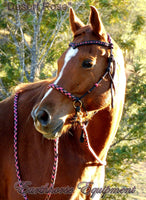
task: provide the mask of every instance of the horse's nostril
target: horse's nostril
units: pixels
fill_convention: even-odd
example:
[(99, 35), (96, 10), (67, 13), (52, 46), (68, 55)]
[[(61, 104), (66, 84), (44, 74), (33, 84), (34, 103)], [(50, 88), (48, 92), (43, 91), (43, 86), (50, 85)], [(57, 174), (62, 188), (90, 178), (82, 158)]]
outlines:
[(37, 119), (41, 124), (43, 126), (47, 126), (51, 121), (51, 117), (48, 111), (46, 110), (40, 110), (37, 114), (36, 119), (37, 117)]

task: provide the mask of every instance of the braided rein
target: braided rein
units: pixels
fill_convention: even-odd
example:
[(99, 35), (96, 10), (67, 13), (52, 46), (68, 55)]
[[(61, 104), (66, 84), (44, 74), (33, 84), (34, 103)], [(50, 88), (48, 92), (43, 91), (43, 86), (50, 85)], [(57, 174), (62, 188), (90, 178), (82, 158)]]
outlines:
[[(14, 97), (14, 157), (16, 173), (17, 178), (20, 189), (24, 199), (27, 200), (28, 200), (27, 195), (24, 190), (20, 174), (20, 171), (18, 159), (18, 101), (19, 93), (16, 93)], [(53, 190), (55, 183), (57, 174), (58, 164), (58, 152), (59, 138), (58, 138), (54, 140), (54, 160), (52, 172), (51, 178), (51, 182), (49, 187), (48, 190), (49, 191), (45, 200), (49, 200), (51, 196), (51, 191)]]

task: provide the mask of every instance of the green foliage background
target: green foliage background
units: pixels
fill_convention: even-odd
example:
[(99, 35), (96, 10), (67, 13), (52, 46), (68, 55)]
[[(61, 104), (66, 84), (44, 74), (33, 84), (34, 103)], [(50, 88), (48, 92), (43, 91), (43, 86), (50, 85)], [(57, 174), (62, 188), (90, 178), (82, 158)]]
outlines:
[[(126, 100), (123, 117), (117, 134), (113, 144), (108, 154), (108, 164), (106, 170), (106, 181), (105, 185), (109, 185), (111, 187), (132, 187), (132, 174), (135, 172), (130, 170), (130, 165), (144, 161), (145, 151), (145, 140), (144, 135), (146, 116), (146, 108), (145, 104), (146, 92), (146, 71), (145, 67), (146, 59), (146, 47), (145, 36), (146, 32), (145, 23), (145, 10), (146, 0), (86, 0), (80, 1), (72, 0), (72, 6), (76, 11), (77, 15), (81, 18), (84, 23), (87, 23), (89, 15), (90, 5), (94, 5), (98, 10), (106, 29), (123, 50), (126, 66), (129, 75), (126, 94)], [(10, 95), (11, 88), (21, 82), (27, 82), (29, 81), (23, 70), (19, 57), (16, 45), (8, 29), (8, 24), (14, 31), (16, 28), (16, 38), (20, 46), (24, 45), (24, 54), (26, 67), (29, 75), (30, 75), (31, 63), (31, 52), (22, 42), (20, 29), (15, 27), (8, 19), (16, 21), (14, 14), (18, 11), (8, 11), (7, 6), (8, 1), (0, 1), (0, 98), (1, 100)], [(48, 48), (50, 48), (42, 63), (38, 73), (35, 74), (35, 80), (51, 77), (54, 75), (57, 69), (57, 60), (63, 52), (68, 47), (68, 43), (72, 40), (72, 35), (70, 29), (68, 15), (68, 10), (64, 11), (48, 11), (46, 8), (40, 23), (40, 31), (37, 40), (37, 49), (39, 46), (39, 52), (46, 52)], [(21, 12), (21, 21), (23, 30), (30, 40), (30, 47), (32, 47), (33, 43), (32, 39), (34, 34), (33, 27), (34, 23), (38, 23), (38, 20), (34, 21), (33, 14), (26, 10), (23, 15)], [(104, 199), (114, 199), (119, 200), (130, 199), (131, 197), (126, 195), (108, 194)], [(70, 2), (68, 1), (51, 0), (50, 3), (55, 4), (67, 4)], [(61, 24), (61, 26), (57, 34), (56, 23)], [(30, 5), (37, 1), (24, 1)], [(13, 0), (12, 3), (19, 3), (19, 1)], [(45, 54), (40, 55), (40, 60)], [(63, 22), (60, 21), (64, 15)], [(77, 5), (82, 2), (80, 7)], [(46, 39), (49, 42), (46, 44)]]

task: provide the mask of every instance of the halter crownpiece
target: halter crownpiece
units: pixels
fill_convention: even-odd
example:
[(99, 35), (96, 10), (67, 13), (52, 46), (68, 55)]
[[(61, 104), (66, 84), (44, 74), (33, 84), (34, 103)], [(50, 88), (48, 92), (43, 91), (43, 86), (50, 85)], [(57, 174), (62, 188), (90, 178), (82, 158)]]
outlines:
[[(113, 48), (113, 44), (111, 43), (111, 39), (109, 43), (104, 42), (96, 40), (88, 40), (90, 41), (85, 41), (78, 43), (74, 43), (72, 42), (68, 45), (74, 49), (80, 46), (87, 45), (91, 45), (92, 44), (100, 46), (105, 46), (106, 47)], [(109, 38), (110, 38), (109, 34), (108, 37)], [(109, 42), (109, 39), (108, 40)]]

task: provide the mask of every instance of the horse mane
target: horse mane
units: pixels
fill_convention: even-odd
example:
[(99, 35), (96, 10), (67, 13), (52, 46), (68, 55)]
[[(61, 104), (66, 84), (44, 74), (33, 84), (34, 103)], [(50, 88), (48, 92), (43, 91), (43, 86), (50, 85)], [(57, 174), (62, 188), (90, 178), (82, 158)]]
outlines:
[(24, 92), (37, 89), (42, 88), (45, 86), (49, 85), (50, 84), (55, 80), (53, 79), (45, 79), (47, 80), (42, 80), (37, 82), (31, 83), (22, 83), (18, 85), (13, 89), (12, 93), (15, 93)]

